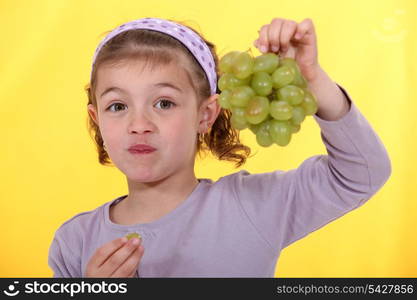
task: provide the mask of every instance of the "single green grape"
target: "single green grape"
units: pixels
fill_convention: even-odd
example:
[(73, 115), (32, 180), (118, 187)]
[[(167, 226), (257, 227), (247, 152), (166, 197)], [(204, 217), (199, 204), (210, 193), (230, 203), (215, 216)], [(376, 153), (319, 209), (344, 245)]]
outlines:
[(276, 69), (279, 64), (279, 58), (276, 54), (272, 53), (266, 53), (259, 56), (255, 57), (254, 61), (253, 72), (265, 72), (270, 74), (271, 73)]
[(231, 100), (232, 92), (231, 90), (225, 89), (219, 94), (218, 101), (220, 106), (225, 109), (231, 109), (231, 105), (230, 100)]
[(292, 116), (292, 112), (293, 108), (291, 105), (284, 101), (271, 101), (270, 104), (270, 114), (274, 119), (281, 120), (287, 120), (291, 118)]
[(230, 81), (232, 76), (234, 76), (230, 73), (223, 73), (225, 74), (221, 75), (218, 81), (218, 88), (222, 91), (226, 90), (227, 89), (229, 85), (229, 81)]
[(236, 77), (231, 73), (223, 73), (225, 74), (221, 75), (218, 81), (218, 86), (221, 91), (223, 91), (226, 89), (231, 89), (238, 86), (248, 85), (251, 80), (251, 76), (245, 79), (240, 79)]
[(275, 90), (275, 96), (273, 101), (282, 101), (287, 102), (290, 106), (291, 104), (289, 100), (289, 98), (284, 98), (282, 97), (280, 92), (279, 89), (277, 90)]
[(296, 73), (295, 69), (293, 67), (284, 65), (275, 70), (272, 75), (273, 87), (278, 89), (285, 86), (289, 84), (294, 80)]
[(296, 72), (295, 77), (292, 83), (293, 84), (300, 87), (305, 88), (308, 86), (306, 79), (302, 76), (301, 72)]
[(278, 99), (282, 101), (286, 101), (292, 105), (297, 105), (299, 104), (303, 101), (304, 97), (304, 90), (297, 86), (293, 85), (288, 85), (278, 89), (277, 94)]
[(245, 108), (237, 107), (232, 106), (231, 110), (232, 114), (230, 121), (233, 128), (240, 130), (246, 129), (248, 126), (249, 125), (245, 117)]
[(258, 124), (253, 124), (249, 123), (249, 127), (248, 125), (249, 129), (253, 132), (252, 133), (256, 134), (260, 127), (263, 122)]
[(231, 68), (233, 73), (237, 78), (242, 79), (246, 78), (252, 74), (253, 73), (254, 59), (249, 53), (245, 52), (240, 52), (242, 53), (237, 54), (233, 59)]
[(232, 127), (236, 129), (241, 130), (248, 128), (249, 125), (246, 120), (243, 120), (237, 116), (233, 114), (232, 115), (230, 119)]
[(241, 107), (246, 107), (250, 99), (255, 96), (255, 91), (254, 93), (253, 89), (248, 86), (239, 86), (234, 88), (233, 88), (230, 99), (230, 104), (234, 106)]
[(317, 101), (315, 97), (312, 93), (305, 89), (305, 91), (304, 89), (305, 95), (303, 101), (300, 105), (304, 110), (307, 116), (308, 115), (314, 115), (317, 111), (318, 110)]
[(269, 132), (272, 138), (272, 139), (277, 145), (282, 146), (287, 146), (290, 141), (292, 136), (290, 123), (287, 121), (281, 121), (273, 119), (271, 122), (269, 129)]
[(261, 96), (254, 96), (249, 102), (246, 108), (245, 109), (245, 117), (248, 122), (252, 124), (258, 124), (265, 120), (268, 117), (269, 113), (269, 102), (268, 98)]
[(304, 120), (306, 115), (304, 109), (300, 106), (294, 106), (292, 112), (292, 116), (291, 120), (292, 124), (297, 125), (301, 124)]
[(141, 239), (141, 235), (135, 232), (131, 232), (133, 233), (129, 233), (124, 236), (129, 240), (132, 238), (136, 238)]
[(307, 82), (304, 77), (303, 77), (299, 67), (295, 59), (287, 57), (280, 60), (280, 66), (287, 66), (293, 68), (295, 72), (294, 80), (293, 81), (288, 84), (291, 84), (296, 85), (303, 88), (307, 87)]
[(264, 72), (257, 72), (256, 74), (255, 72), (251, 81), (251, 86), (257, 95), (264, 96), (265, 96), (269, 95), (272, 91), (272, 79), (270, 75), (268, 73)]
[(223, 73), (231, 73), (232, 71), (232, 69), (233, 59), (241, 52), (237, 51), (231, 51), (222, 57), (219, 62), (219, 71)]
[(290, 126), (291, 124), (291, 131), (292, 133), (296, 133), (299, 132), (300, 128), (301, 128), (301, 124), (296, 125), (291, 123)]
[(263, 147), (268, 147), (274, 143), (274, 142), (271, 136), (270, 135), (269, 130), (270, 124), (270, 120), (266, 120), (259, 124), (260, 125), (258, 130), (257, 131), (256, 136), (256, 140), (259, 145)]
[(279, 62), (279, 66), (289, 66), (295, 69), (295, 70), (299, 70), (298, 64), (297, 63), (295, 59), (288, 57), (284, 58), (281, 58)]
[(241, 120), (246, 120), (245, 117), (245, 108), (232, 106), (231, 110), (232, 114), (239, 118), (243, 119)]

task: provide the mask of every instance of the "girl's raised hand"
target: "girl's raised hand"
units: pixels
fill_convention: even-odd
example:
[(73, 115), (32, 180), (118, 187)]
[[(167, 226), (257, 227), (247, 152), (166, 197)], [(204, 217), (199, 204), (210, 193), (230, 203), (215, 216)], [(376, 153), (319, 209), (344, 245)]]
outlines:
[(278, 54), (282, 57), (287, 57), (294, 58), (297, 62), (304, 77), (309, 82), (314, 81), (318, 75), (320, 68), (318, 61), (317, 46), (317, 41), (314, 26), (312, 20), (308, 18), (299, 23), (294, 21), (280, 18), (274, 18), (270, 24), (263, 25), (259, 31), (259, 38), (254, 41), (254, 46), (258, 48), (262, 53), (273, 52)]
[(86, 268), (85, 277), (115, 278), (126, 277), (134, 277), (139, 264), (144, 252), (144, 248), (140, 244), (141, 239), (133, 238), (126, 242), (123, 242), (122, 238), (118, 238), (111, 241), (96, 250), (96, 251), (89, 261)]

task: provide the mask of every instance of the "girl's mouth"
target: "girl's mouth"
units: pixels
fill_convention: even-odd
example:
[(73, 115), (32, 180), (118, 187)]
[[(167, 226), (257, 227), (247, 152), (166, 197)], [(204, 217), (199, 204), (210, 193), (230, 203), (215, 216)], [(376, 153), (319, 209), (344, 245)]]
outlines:
[(128, 151), (132, 154), (138, 154), (136, 155), (143, 154), (148, 154), (152, 153), (156, 151), (155, 149), (151, 150), (139, 150), (129, 149)]

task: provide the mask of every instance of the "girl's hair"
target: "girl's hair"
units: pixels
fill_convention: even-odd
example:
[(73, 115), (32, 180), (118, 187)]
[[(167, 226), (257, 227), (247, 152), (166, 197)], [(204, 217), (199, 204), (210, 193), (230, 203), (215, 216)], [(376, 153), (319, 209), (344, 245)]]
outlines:
[[(150, 30), (140, 29), (138, 30), (129, 30), (121, 33), (110, 40), (104, 45), (97, 56), (92, 69), (91, 80), (85, 87), (88, 97), (88, 104), (93, 104), (97, 108), (95, 93), (97, 85), (97, 73), (99, 66), (104, 64), (109, 65), (127, 61), (131, 59), (141, 59), (155, 67), (181, 61), (181, 52), (187, 61), (182, 65), (197, 96), (199, 108), (202, 101), (211, 95), (209, 82), (203, 69), (193, 55), (181, 42), (166, 34)], [(251, 151), (249, 147), (240, 143), (239, 132), (230, 125), (231, 112), (222, 108), (219, 115), (207, 134), (197, 133), (197, 142), (196, 153), (201, 157), (201, 153), (208, 150), (220, 160), (235, 161), (235, 169), (244, 164)], [(88, 113), (87, 126), (90, 136), (96, 143), (99, 163), (106, 166), (113, 164), (103, 146), (103, 140), (99, 128)], [(213, 56), (216, 67), (216, 73), (219, 79), (218, 64), (219, 60), (216, 53), (216, 48), (214, 44), (207, 40), (195, 30), (179, 21), (174, 21), (189, 28), (201, 36), (208, 46)], [(216, 93), (220, 94), (218, 87)]]

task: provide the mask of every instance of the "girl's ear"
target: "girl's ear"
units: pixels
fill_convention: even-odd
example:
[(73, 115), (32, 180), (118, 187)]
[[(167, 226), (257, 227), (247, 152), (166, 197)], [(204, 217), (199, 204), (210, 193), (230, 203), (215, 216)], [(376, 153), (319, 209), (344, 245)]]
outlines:
[(99, 126), (98, 123), (98, 116), (97, 111), (93, 104), (88, 104), (88, 112), (91, 117), (97, 126)]
[(205, 100), (201, 106), (199, 122), (199, 131), (200, 133), (204, 133), (208, 131), (208, 130), (216, 120), (221, 110), (221, 106), (218, 104), (218, 100), (219, 94), (215, 94), (211, 96), (206, 100)]

